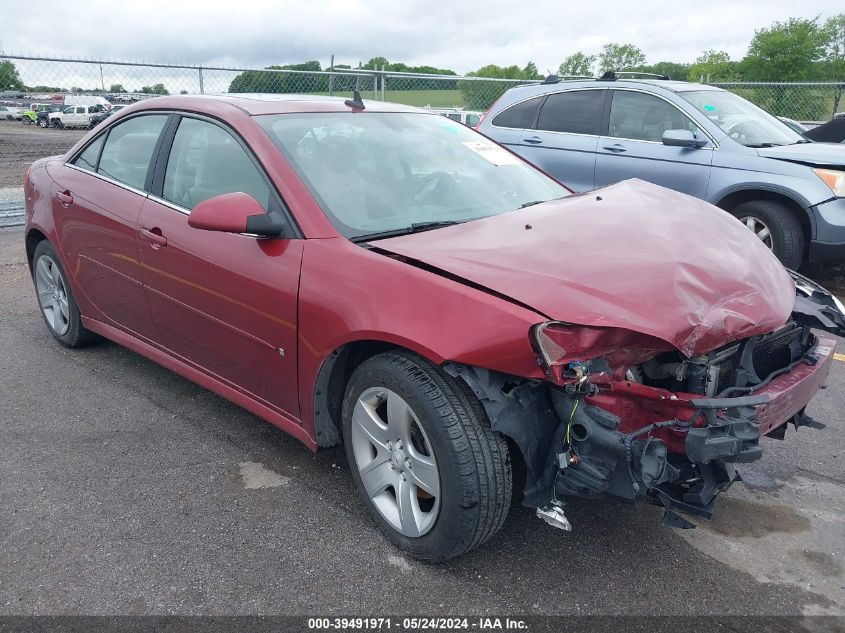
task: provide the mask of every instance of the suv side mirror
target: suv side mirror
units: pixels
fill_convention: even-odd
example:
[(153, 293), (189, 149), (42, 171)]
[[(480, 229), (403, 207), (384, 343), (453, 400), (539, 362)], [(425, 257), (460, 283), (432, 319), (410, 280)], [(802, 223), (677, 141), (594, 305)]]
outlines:
[(188, 218), (188, 223), (191, 227), (204, 230), (234, 233), (249, 233), (262, 236), (277, 237), (282, 234), (284, 227), (282, 223), (275, 221), (253, 197), (243, 192), (234, 192), (216, 196), (201, 202), (194, 207)]
[(677, 129), (673, 130), (666, 130), (662, 137), (662, 143), (667, 146), (690, 148), (700, 148), (706, 146), (708, 142), (706, 139), (699, 139), (694, 136), (693, 132), (687, 129)]

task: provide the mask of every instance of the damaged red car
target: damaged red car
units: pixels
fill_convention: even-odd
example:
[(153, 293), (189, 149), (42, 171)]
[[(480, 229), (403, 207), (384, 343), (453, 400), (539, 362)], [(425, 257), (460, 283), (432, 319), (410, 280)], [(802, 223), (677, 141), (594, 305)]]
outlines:
[(715, 498), (738, 478), (734, 465), (760, 459), (762, 437), (784, 438), (787, 425), (821, 427), (804, 410), (827, 377), (836, 342), (817, 331), (843, 332), (842, 304), (818, 285), (783, 268), (763, 243), (726, 212), (701, 201), (644, 182), (628, 181), (586, 194), (577, 195), (479, 133), (444, 117), (404, 106), (332, 98), (234, 95), (222, 97), (164, 97), (130, 106), (91, 132), (65, 155), (36, 161), (26, 173), (26, 250), (43, 319), (57, 341), (72, 348), (105, 336), (208, 388), (294, 435), (313, 450), (344, 444), (354, 484), (377, 524), (392, 542), (419, 558), (443, 561), (483, 544), (501, 527), (514, 496), (551, 525), (568, 530), (567, 498), (607, 496), (662, 505), (666, 524), (682, 528), (713, 514)]

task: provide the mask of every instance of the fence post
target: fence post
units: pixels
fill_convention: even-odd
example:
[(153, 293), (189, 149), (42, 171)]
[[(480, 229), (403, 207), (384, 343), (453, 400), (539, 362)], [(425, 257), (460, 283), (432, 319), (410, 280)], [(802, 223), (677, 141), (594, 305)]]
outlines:
[(373, 77), (373, 98), (374, 100), (378, 100), (378, 72), (375, 68), (374, 70)]
[(199, 86), (199, 90), (200, 94), (204, 94), (204, 84), (203, 71), (202, 67), (199, 67), (198, 70)]
[(384, 67), (383, 65), (382, 70), (383, 72), (381, 80), (381, 99), (383, 102), (386, 101), (386, 76), (384, 73)]
[(328, 88), (329, 96), (333, 96), (334, 80), (334, 54), (331, 54), (330, 69), (331, 73), (329, 77), (329, 84)]

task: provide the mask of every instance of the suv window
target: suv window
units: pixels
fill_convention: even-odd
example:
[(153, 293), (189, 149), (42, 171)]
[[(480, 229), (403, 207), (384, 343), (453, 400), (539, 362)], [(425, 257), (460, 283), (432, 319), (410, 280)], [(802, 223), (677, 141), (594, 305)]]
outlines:
[(606, 90), (598, 89), (574, 90), (549, 95), (542, 107), (539, 114), (537, 126), (537, 130), (595, 135), (599, 135), (601, 130), (603, 103)]
[(217, 125), (205, 121), (189, 118), (182, 118), (174, 139), (165, 173), (162, 196), (165, 199), (189, 210), (206, 199), (226, 193), (244, 192), (256, 199), (266, 210), (269, 206), (270, 188), (257, 167), (245, 150), (231, 134)]
[(158, 139), (169, 115), (155, 114), (135, 117), (112, 127), (108, 133), (97, 170), (98, 173), (139, 189), (144, 189), (147, 172)]
[(614, 90), (611, 105), (608, 136), (627, 139), (661, 142), (664, 132), (668, 130), (683, 129), (690, 130), (698, 137), (704, 136), (699, 127), (677, 108), (664, 100), (655, 96), (639, 92), (618, 90)]
[(523, 129), (529, 126), (533, 119), (539, 104), (544, 97), (540, 96), (516, 104), (505, 110), (496, 116), (492, 121), (492, 126), (501, 127)]
[(105, 139), (105, 135), (101, 135), (84, 150), (73, 163), (78, 167), (92, 171), (96, 171), (97, 167), (97, 160), (99, 156), (101, 148)]

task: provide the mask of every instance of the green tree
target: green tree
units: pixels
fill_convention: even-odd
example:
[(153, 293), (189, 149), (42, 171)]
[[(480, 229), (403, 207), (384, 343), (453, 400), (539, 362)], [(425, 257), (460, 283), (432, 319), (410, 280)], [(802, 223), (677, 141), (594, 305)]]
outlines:
[(599, 56), (599, 67), (601, 72), (629, 70), (646, 65), (646, 58), (644, 53), (635, 45), (628, 43), (609, 43), (604, 46)]
[(559, 76), (592, 76), (596, 59), (596, 55), (586, 55), (583, 51), (578, 51), (566, 57), (559, 67), (558, 72)]
[(127, 92), (127, 91), (122, 84), (118, 83), (116, 84), (111, 84), (110, 89), (109, 87), (109, 92), (114, 93), (123, 93)]
[(641, 72), (667, 76), (673, 79), (686, 79), (689, 73), (690, 65), (686, 64), (666, 61), (662, 61), (654, 64), (635, 67), (630, 69)]
[(709, 49), (703, 52), (690, 67), (688, 73), (688, 79), (691, 81), (703, 81), (707, 82), (728, 81), (738, 80), (735, 68), (735, 63), (732, 62), (728, 53), (720, 50)]
[(828, 43), (825, 62), (826, 78), (837, 83), (834, 92), (834, 97), (832, 113), (836, 113), (839, 109), (840, 104), (845, 88), (845, 14), (838, 14), (825, 21), (824, 28), (827, 35)]
[(527, 65), (523, 68), (523, 74), (526, 79), (542, 79), (543, 77), (539, 72), (537, 66), (533, 61), (529, 61)]
[(11, 90), (23, 91), (25, 87), (20, 77), (17, 69), (14, 63), (8, 60), (0, 61), (0, 91)]
[(151, 86), (143, 86), (140, 90), (140, 92), (146, 94), (169, 95), (170, 93), (162, 83), (158, 83)]
[[(229, 85), (229, 93), (311, 93), (328, 91), (328, 77), (321, 75), (312, 75), (295, 73), (273, 72), (286, 70), (315, 72), (323, 70), (318, 60), (311, 60), (300, 64), (278, 65), (269, 66), (266, 70), (246, 71), (236, 76)], [(354, 77), (335, 77), (335, 90), (351, 90), (355, 82)], [(368, 87), (372, 90), (372, 79)], [(334, 68), (340, 68), (339, 64)], [(366, 88), (362, 84), (362, 90)]]
[[(504, 92), (516, 83), (513, 82), (479, 81), (460, 81), (459, 86), (465, 103), (468, 108), (478, 110), (487, 110), (497, 98), (501, 96)], [(529, 67), (524, 68), (514, 65), (504, 67), (491, 64), (466, 74), (470, 77), (480, 77), (500, 79), (510, 79), (527, 80), (536, 78), (526, 76), (526, 71)]]
[(822, 61), (827, 53), (829, 38), (829, 33), (818, 23), (818, 18), (810, 19), (791, 18), (785, 22), (775, 22), (769, 27), (756, 31), (745, 57), (741, 63), (741, 69), (744, 79), (751, 81), (793, 81), (812, 80), (820, 78), (822, 68), (818, 62)]

